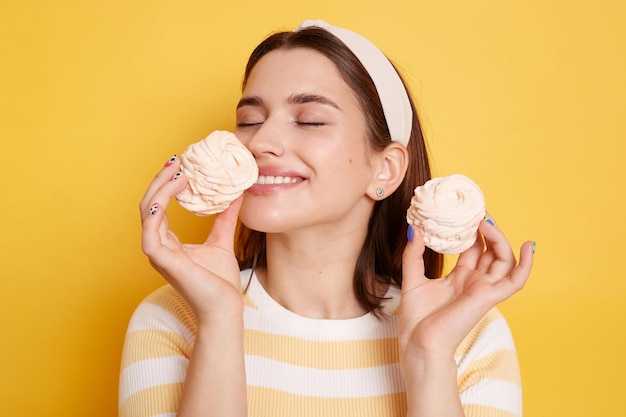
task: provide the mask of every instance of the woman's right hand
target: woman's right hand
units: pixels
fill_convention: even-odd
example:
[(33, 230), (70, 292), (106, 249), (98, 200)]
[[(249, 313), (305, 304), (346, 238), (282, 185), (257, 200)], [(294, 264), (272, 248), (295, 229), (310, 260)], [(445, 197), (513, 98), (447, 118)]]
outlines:
[(240, 280), (239, 267), (234, 252), (234, 237), (239, 209), (241, 205), (242, 197), (234, 201), (227, 210), (217, 215), (207, 240), (202, 244), (183, 244), (169, 228), (166, 212), (167, 207), (172, 198), (186, 187), (187, 180), (180, 170), (180, 162), (178, 158), (172, 157), (151, 183), (140, 204), (142, 227), (142, 248), (152, 265), (185, 299), (194, 311), (199, 324), (222, 317), (242, 316), (243, 303), (240, 291)]

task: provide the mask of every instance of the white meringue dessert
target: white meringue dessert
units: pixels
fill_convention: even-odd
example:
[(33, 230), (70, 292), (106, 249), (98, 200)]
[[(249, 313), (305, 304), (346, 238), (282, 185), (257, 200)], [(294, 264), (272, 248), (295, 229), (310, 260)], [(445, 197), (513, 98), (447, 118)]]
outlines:
[(188, 180), (187, 187), (175, 197), (182, 207), (200, 216), (206, 216), (224, 211), (227, 207), (247, 189), (256, 182), (258, 175), (258, 167), (253, 155), (237, 138), (233, 133), (226, 131), (214, 131), (201, 141), (190, 145), (181, 156), (181, 170)]
[(477, 184), (464, 175), (457, 174), (448, 176), (435, 178), (428, 181), (423, 185), (416, 188), (407, 213), (407, 222), (422, 231), (425, 245), (438, 253), (447, 254), (458, 254), (468, 249), (476, 241), (478, 225), (485, 216), (485, 202), (483, 193)]

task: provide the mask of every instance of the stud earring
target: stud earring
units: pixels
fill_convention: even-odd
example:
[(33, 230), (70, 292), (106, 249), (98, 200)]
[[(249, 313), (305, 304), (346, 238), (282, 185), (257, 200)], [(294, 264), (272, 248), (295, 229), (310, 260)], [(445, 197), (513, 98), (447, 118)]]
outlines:
[(384, 189), (379, 187), (380, 188), (377, 188), (375, 192), (378, 197), (382, 197), (384, 194)]

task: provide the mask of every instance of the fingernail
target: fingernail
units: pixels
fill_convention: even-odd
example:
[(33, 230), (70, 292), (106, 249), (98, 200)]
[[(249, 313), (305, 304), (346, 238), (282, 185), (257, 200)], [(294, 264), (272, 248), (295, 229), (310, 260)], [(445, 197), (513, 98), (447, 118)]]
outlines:
[(414, 233), (414, 227), (411, 225), (409, 225), (407, 229), (407, 238), (409, 242), (411, 242), (413, 241)]
[(182, 171), (178, 171), (171, 179), (171, 180), (175, 180), (181, 177), (182, 175)]
[(490, 214), (486, 214), (484, 218), (484, 220), (488, 223), (493, 226), (495, 226), (495, 224), (493, 220), (489, 215)]
[(533, 241), (532, 246), (532, 253), (535, 254), (536, 250), (536, 242)]
[(178, 156), (174, 155), (165, 163), (164, 167), (168, 167), (170, 166), (176, 161), (177, 157)]
[(159, 208), (159, 204), (158, 203), (154, 203), (150, 208), (150, 215), (152, 215), (156, 214)]

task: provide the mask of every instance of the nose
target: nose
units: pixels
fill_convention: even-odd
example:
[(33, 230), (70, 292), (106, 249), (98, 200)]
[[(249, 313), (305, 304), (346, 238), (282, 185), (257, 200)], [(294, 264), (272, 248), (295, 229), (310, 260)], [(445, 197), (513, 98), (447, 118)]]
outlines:
[[(275, 123), (270, 120), (265, 120), (264, 122), (256, 126), (243, 129), (238, 135), (241, 141), (253, 154), (257, 159), (264, 156), (269, 156), (278, 157), (283, 155), (285, 151), (281, 129)], [(244, 130), (249, 129), (249, 131)]]

